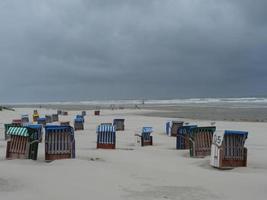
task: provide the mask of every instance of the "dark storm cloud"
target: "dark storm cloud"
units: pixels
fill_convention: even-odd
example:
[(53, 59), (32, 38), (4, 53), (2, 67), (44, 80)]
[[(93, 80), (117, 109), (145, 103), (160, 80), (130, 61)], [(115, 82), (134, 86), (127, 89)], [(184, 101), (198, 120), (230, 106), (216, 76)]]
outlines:
[(0, 77), (0, 101), (45, 101), (101, 99), (140, 98), (159, 98), (241, 96), (266, 95), (267, 69), (267, 15), (265, 11), (267, 4), (265, 0), (226, 0), (222, 1), (206, 0), (201, 1), (189, 0), (152, 0), (148, 1), (140, 0), (74, 0), (48, 0), (34, 1), (2, 0), (0, 4), (0, 64), (1, 68)]

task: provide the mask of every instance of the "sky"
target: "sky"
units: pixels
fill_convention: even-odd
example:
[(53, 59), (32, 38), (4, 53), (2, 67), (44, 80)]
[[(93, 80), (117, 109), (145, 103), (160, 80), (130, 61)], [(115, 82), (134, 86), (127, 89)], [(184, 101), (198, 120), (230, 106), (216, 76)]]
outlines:
[(208, 97), (236, 97), (267, 96), (267, 0), (261, 0), (111, 0), (0, 0), (0, 102), (35, 102), (58, 101), (105, 100), (114, 99), (162, 99)]

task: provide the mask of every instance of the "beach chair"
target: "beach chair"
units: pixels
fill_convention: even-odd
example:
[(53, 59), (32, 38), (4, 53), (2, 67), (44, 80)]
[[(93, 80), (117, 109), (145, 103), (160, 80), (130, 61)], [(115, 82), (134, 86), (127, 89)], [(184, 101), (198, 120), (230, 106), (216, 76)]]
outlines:
[(115, 126), (117, 132), (118, 131), (124, 131), (125, 127), (124, 123), (125, 121), (125, 119), (114, 119), (113, 122), (113, 126)]
[(35, 130), (35, 133), (33, 137), (34, 141), (38, 141), (40, 143), (42, 142), (42, 138), (43, 134), (42, 125), (38, 124), (28, 124), (26, 125), (25, 126), (25, 127), (30, 128)]
[(60, 115), (62, 115), (62, 110), (57, 110), (57, 114)]
[(178, 128), (177, 132), (176, 145), (176, 149), (189, 149), (189, 142), (190, 130), (193, 128), (197, 127), (197, 125), (186, 125), (188, 126), (183, 126)]
[(61, 159), (66, 159), (75, 158), (75, 146), (74, 129), (70, 126), (52, 125), (48, 125), (50, 126), (45, 126), (45, 160), (49, 161)]
[(202, 158), (211, 154), (211, 147), (213, 135), (216, 129), (216, 127), (212, 126), (208, 127), (199, 127), (191, 128), (190, 131), (189, 144), (190, 152), (190, 156), (193, 157), (197, 157)]
[(58, 114), (52, 114), (52, 122), (56, 122), (59, 121), (59, 117)]
[(13, 119), (12, 122), (13, 125), (18, 126), (22, 126), (22, 120), (20, 119)]
[(52, 115), (45, 115), (46, 123), (52, 123), (53, 122), (52, 117)]
[(82, 111), (81, 115), (84, 116), (86, 116), (86, 111)]
[(99, 125), (97, 128), (97, 148), (108, 149), (115, 149), (116, 147), (116, 130), (114, 126), (110, 125)]
[(82, 118), (77, 118), (77, 116), (74, 120), (74, 129), (77, 130), (84, 130), (84, 119)]
[(100, 110), (96, 110), (95, 112), (94, 110), (94, 115), (97, 116), (101, 115), (100, 114)]
[(151, 127), (143, 127), (141, 133), (141, 135), (137, 134), (135, 135), (141, 138), (141, 146), (144, 146), (153, 145), (153, 137), (151, 135), (152, 131), (153, 133), (153, 128)]
[(62, 115), (67, 116), (68, 114), (68, 112), (66, 111), (62, 111)]
[(70, 126), (70, 121), (61, 121), (60, 124), (62, 126)]
[(40, 124), (44, 126), (46, 125), (46, 118), (38, 118), (37, 120), (37, 124)]
[(32, 119), (33, 117), (33, 122), (37, 122), (38, 118), (39, 118), (39, 114), (37, 110), (34, 110), (33, 112)]
[(24, 114), (20, 116), (22, 117), (21, 118), (22, 124), (29, 123), (29, 115), (28, 114)]
[(246, 167), (247, 165), (247, 149), (244, 145), (248, 135), (248, 132), (242, 131), (238, 131), (226, 130), (224, 131), (216, 131), (213, 136), (211, 151), (210, 165), (214, 167), (222, 169), (227, 168), (242, 167)]
[(179, 127), (183, 126), (183, 123), (185, 122), (181, 121), (169, 121), (171, 122), (167, 122), (166, 125), (166, 134), (169, 136), (176, 137), (177, 135), (177, 131)]
[(20, 127), (13, 126), (9, 127), (7, 133), (11, 137), (7, 140), (6, 153), (6, 159), (31, 159), (35, 160), (37, 159), (38, 151), (38, 141), (34, 139), (36, 134), (37, 134), (35, 130), (30, 128), (24, 127)]

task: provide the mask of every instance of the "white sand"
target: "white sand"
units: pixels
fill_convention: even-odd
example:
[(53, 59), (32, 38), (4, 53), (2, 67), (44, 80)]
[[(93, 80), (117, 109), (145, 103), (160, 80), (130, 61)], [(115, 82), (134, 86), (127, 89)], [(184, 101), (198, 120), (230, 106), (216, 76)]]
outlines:
[[(32, 109), (17, 109), (17, 112), (7, 111), (0, 112), (0, 184), (0, 200), (12, 200), (16, 199), (25, 200), (53, 199), (57, 200), (80, 199), (105, 199), (114, 200), (124, 199), (153, 200), (157, 199), (206, 200), (212, 199), (253, 200), (267, 200), (267, 123), (231, 122), (216, 122), (217, 129), (233, 129), (249, 131), (249, 137), (246, 143), (248, 150), (248, 167), (222, 171), (209, 167), (209, 158), (201, 159), (190, 158), (188, 151), (181, 151), (175, 150), (176, 139), (163, 134), (166, 118), (135, 116), (131, 110), (103, 111), (99, 117), (92, 116), (92, 111), (87, 111), (85, 130), (75, 132), (77, 159), (56, 161), (49, 163), (44, 162), (44, 143), (40, 144), (39, 149), (38, 161), (26, 160), (5, 160), (6, 143), (3, 138), (4, 134), (3, 123), (7, 123), (25, 113), (32, 114)], [(126, 131), (117, 133), (117, 150), (96, 150), (96, 135), (95, 130), (97, 125), (102, 122), (110, 122), (117, 117), (126, 119)], [(142, 147), (137, 143), (134, 135), (144, 125), (153, 126), (155, 130), (153, 134), (154, 146), (148, 147)], [(61, 120), (72, 120), (78, 112), (69, 112), (69, 116), (60, 116)], [(199, 121), (186, 120), (201, 125), (209, 125), (210, 121)], [(54, 113), (54, 110), (39, 110), (41, 114)]]

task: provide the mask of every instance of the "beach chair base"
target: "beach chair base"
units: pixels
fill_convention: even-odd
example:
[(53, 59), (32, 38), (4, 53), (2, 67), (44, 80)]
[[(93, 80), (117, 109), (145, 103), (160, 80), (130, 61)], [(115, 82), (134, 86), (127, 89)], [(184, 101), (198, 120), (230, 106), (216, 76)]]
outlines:
[(210, 149), (204, 150), (203, 148), (202, 150), (194, 151), (195, 152), (190, 152), (190, 156), (196, 158), (203, 158), (207, 156), (210, 156), (211, 154), (211, 153)]
[(141, 146), (152, 146), (153, 144), (153, 138), (154, 137), (150, 136), (150, 140), (148, 141), (144, 141), (143, 137), (141, 137)]
[(116, 149), (115, 144), (101, 144), (97, 143), (97, 149), (101, 148), (102, 149), (115, 149), (115, 147)]
[(9, 141), (7, 142), (6, 153), (6, 159), (12, 160), (13, 159), (27, 159), (28, 157), (27, 151), (26, 153), (18, 153), (10, 152), (11, 144), (11, 142)]
[(66, 153), (68, 154), (45, 154), (45, 160), (48, 161), (59, 160), (64, 159), (68, 159), (72, 158), (70, 153)]
[[(243, 159), (227, 159), (221, 158), (219, 162), (219, 167), (214, 166), (220, 169), (229, 169), (239, 167), (247, 167), (247, 148), (244, 148), (244, 155)], [(221, 148), (220, 153), (222, 156), (223, 151)]]

